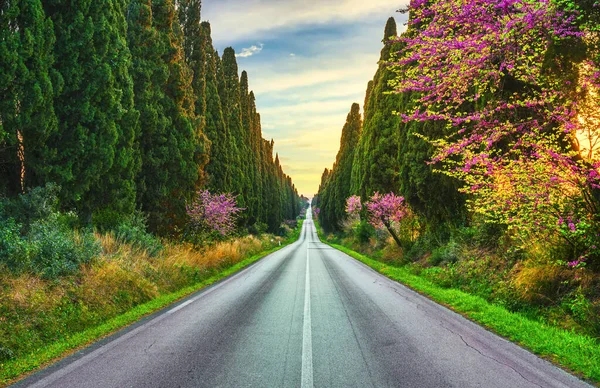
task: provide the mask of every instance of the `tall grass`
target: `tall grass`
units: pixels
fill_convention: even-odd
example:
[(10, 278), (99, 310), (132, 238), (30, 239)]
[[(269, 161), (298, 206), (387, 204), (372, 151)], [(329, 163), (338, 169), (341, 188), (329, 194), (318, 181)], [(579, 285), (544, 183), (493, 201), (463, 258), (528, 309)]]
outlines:
[(287, 239), (266, 235), (260, 238), (249, 236), (215, 244), (202, 250), (195, 249), (191, 245), (166, 243), (158, 255), (134, 244), (126, 243), (111, 234), (95, 234), (96, 239), (102, 247), (102, 253), (90, 263), (83, 265), (76, 274), (52, 279), (29, 273), (13, 274), (0, 268), (0, 386), (46, 363), (112, 332), (136, 320), (234, 272), (297, 239), (299, 228)]

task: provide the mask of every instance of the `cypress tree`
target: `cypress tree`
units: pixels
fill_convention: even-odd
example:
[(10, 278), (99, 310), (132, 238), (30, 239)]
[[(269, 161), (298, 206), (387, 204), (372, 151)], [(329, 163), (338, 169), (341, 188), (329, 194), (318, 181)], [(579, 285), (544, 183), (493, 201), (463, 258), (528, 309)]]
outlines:
[(192, 85), (194, 96), (194, 104), (196, 116), (201, 119), (202, 131), (205, 127), (206, 97), (206, 90), (205, 83), (206, 73), (205, 50), (206, 38), (204, 40), (201, 23), (201, 4), (200, 0), (178, 0), (180, 20), (183, 29), (184, 37), (184, 50), (187, 64), (193, 73)]
[(254, 178), (253, 183), (255, 198), (255, 213), (257, 221), (264, 223), (266, 223), (266, 219), (264, 216), (264, 206), (265, 190), (263, 177), (265, 173), (263, 164), (262, 163), (262, 136), (261, 119), (260, 115), (257, 111), (254, 92), (252, 90), (249, 94), (250, 125), (250, 137), (252, 158), (255, 162), (253, 164), (253, 172)]
[(113, 211), (127, 213), (134, 209), (135, 197), (133, 178), (138, 163), (133, 145), (137, 124), (137, 113), (133, 107), (132, 81), (129, 72), (131, 62), (125, 34), (124, 0), (108, 0), (101, 2), (86, 0), (48, 0), (43, 3), (46, 13), (53, 20), (56, 39), (55, 51), (56, 69), (65, 81), (55, 99), (54, 106), (60, 130), (51, 134), (47, 142), (48, 147), (61, 149), (49, 163), (51, 168), (50, 179), (60, 184), (63, 190), (61, 194), (64, 206), (74, 206), (88, 217), (97, 209), (109, 209)]
[[(251, 99), (249, 92), (248, 76), (246, 71), (242, 71), (240, 79), (240, 106), (242, 130), (247, 143), (247, 159), (245, 164), (247, 165), (247, 178), (249, 185), (247, 190), (248, 216), (248, 225), (254, 225), (258, 220), (260, 209), (259, 201), (260, 183), (258, 176), (258, 164), (259, 152), (256, 145), (256, 137), (253, 129), (254, 123), (253, 116), (254, 118), (256, 108), (251, 105), (255, 103)], [(252, 99), (255, 97), (252, 94)]]
[(390, 38), (397, 35), (397, 28), (394, 18), (389, 18), (386, 25), (383, 40), (385, 44), (381, 52), (379, 67), (372, 82), (368, 86), (365, 101), (365, 111), (363, 135), (358, 148), (357, 164), (355, 168), (352, 187), (354, 192), (360, 193), (364, 197), (377, 191), (382, 192), (392, 192), (398, 189), (398, 172), (396, 160), (398, 152), (398, 132), (400, 124), (400, 118), (393, 113), (399, 109), (399, 96), (390, 93), (389, 81), (395, 78), (395, 74), (387, 68), (394, 47), (386, 43)]
[(351, 196), (351, 177), (355, 152), (355, 146), (358, 142), (361, 135), (362, 124), (359, 104), (354, 103), (352, 106), (344, 127), (342, 133), (340, 147), (336, 160), (337, 169), (334, 184), (335, 190), (334, 199), (335, 203), (334, 205), (335, 225), (337, 226), (345, 217), (346, 199)]
[(234, 193), (239, 194), (238, 201), (238, 206), (247, 207), (250, 203), (249, 198), (251, 183), (248, 178), (251, 164), (250, 145), (249, 133), (244, 130), (242, 120), (241, 86), (238, 71), (238, 66), (233, 48), (229, 47), (224, 50), (222, 63), (225, 85), (225, 97), (223, 103), (223, 110), (228, 131), (232, 143), (232, 180)]
[(55, 41), (52, 22), (47, 18), (40, 0), (13, 0), (0, 3), (0, 96), (0, 176), (0, 195), (14, 195), (21, 192), (24, 188), (42, 185), (45, 181), (48, 173), (48, 160), (56, 152), (55, 148), (46, 145), (47, 138), (57, 131), (57, 122), (53, 106), (54, 90), (51, 78), (53, 75), (57, 85), (60, 85), (60, 78), (51, 70), (54, 62), (53, 49)]
[(232, 187), (230, 166), (231, 166), (228, 142), (228, 136), (222, 109), (221, 99), (219, 93), (219, 80), (217, 70), (217, 61), (219, 58), (215, 53), (212, 43), (210, 23), (204, 21), (201, 25), (204, 50), (205, 76), (206, 104), (205, 121), (206, 125), (205, 130), (206, 135), (211, 142), (211, 155), (210, 160), (207, 166), (208, 180), (208, 186), (212, 191), (219, 192), (230, 192)]
[(320, 217), (321, 223), (326, 230), (331, 231), (339, 230), (340, 226), (346, 215), (345, 209), (346, 205), (346, 199), (352, 194), (351, 189), (351, 184), (352, 172), (355, 155), (355, 146), (360, 138), (362, 125), (359, 105), (355, 103), (352, 106), (343, 129), (339, 149), (334, 166), (332, 171), (324, 181), (320, 190), (319, 194), (321, 210)]
[[(142, 133), (140, 139), (140, 147), (142, 155), (142, 168), (137, 180), (139, 191), (138, 203), (150, 216), (149, 222), (152, 229), (162, 233), (170, 232), (183, 226), (185, 219), (185, 203), (191, 199), (202, 182), (203, 168), (207, 158), (206, 141), (201, 130), (201, 122), (195, 114), (195, 98), (192, 86), (192, 73), (185, 61), (183, 50), (183, 37), (172, 0), (134, 0), (131, 5), (130, 28), (130, 43), (134, 58), (134, 74), (137, 105), (141, 112)], [(152, 41), (152, 45), (142, 43)]]

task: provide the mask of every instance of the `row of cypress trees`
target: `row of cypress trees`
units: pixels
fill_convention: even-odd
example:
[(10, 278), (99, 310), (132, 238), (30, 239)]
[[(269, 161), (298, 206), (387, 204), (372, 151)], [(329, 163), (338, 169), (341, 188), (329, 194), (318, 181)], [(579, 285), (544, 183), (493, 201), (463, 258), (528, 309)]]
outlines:
[(7, 0), (0, 3), (0, 189), (0, 196), (15, 196), (30, 188), (53, 182), (61, 186), (61, 203), (64, 208), (77, 210), (87, 222), (110, 215), (114, 217), (130, 214), (138, 207), (148, 214), (151, 229), (168, 233), (185, 223), (185, 205), (200, 188), (237, 194), (239, 205), (247, 209), (241, 226), (265, 224), (274, 232), (284, 219), (295, 218), (301, 206), (298, 194), (290, 178), (282, 170), (278, 157), (273, 158), (273, 142), (263, 139), (253, 92), (249, 91), (247, 74), (243, 72), (240, 79), (234, 50), (228, 47), (221, 58), (212, 45), (210, 24), (200, 19), (201, 0)]
[(420, 217), (426, 228), (442, 229), (449, 223), (460, 223), (465, 217), (464, 199), (458, 191), (458, 183), (443, 174), (434, 173), (433, 167), (427, 164), (433, 152), (431, 145), (414, 133), (437, 133), (441, 128), (424, 128), (422, 123), (405, 123), (394, 113), (406, 111), (414, 101), (410, 94), (393, 94), (389, 83), (396, 76), (388, 67), (394, 52), (401, 50), (397, 43), (389, 44), (390, 38), (397, 36), (397, 26), (394, 18), (389, 18), (385, 27), (383, 42), (384, 46), (381, 52), (379, 66), (372, 81), (368, 83), (364, 105), (364, 113), (362, 121), (358, 104), (353, 104), (342, 133), (340, 149), (332, 170), (326, 169), (322, 175), (321, 184), (313, 203), (320, 208), (319, 220), (323, 227), (330, 232), (339, 231), (345, 216), (346, 198), (358, 194), (365, 202), (374, 192), (387, 193), (392, 192), (404, 196), (411, 207)]

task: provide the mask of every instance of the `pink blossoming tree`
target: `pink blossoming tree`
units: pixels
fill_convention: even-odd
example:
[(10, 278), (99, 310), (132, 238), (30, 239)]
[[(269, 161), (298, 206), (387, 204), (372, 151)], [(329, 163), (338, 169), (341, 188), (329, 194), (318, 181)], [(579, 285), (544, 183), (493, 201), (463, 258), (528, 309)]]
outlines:
[[(435, 1), (411, 0), (409, 31), (397, 39), (404, 47), (392, 67), (398, 74), (394, 86), (398, 93), (410, 93), (418, 99), (413, 111), (399, 112), (404, 121), (437, 122), (446, 124), (445, 136), (427, 140), (434, 144), (436, 152), (431, 162), (441, 166), (441, 171), (465, 182), (464, 191), (470, 195), (469, 205), (473, 211), (513, 229), (526, 241), (534, 235), (561, 235), (573, 246), (574, 255), (585, 259), (596, 252), (590, 237), (600, 234), (598, 218), (600, 199), (600, 160), (596, 151), (600, 130), (593, 113), (599, 110), (598, 88), (600, 83), (600, 67), (596, 55), (577, 63), (567, 60), (563, 52), (570, 46), (585, 46), (586, 41), (598, 40), (597, 31), (579, 23), (577, 6), (559, 8), (554, 0), (439, 0)], [(572, 218), (574, 228), (565, 228), (560, 219)]]
[(404, 202), (404, 198), (396, 195), (393, 193), (382, 195), (376, 192), (365, 205), (369, 215), (369, 222), (376, 228), (381, 229), (386, 228), (396, 243), (401, 247), (403, 245), (393, 227), (393, 223), (400, 223), (408, 214), (408, 210)]
[(236, 227), (236, 221), (239, 215), (244, 209), (237, 207), (236, 201), (236, 197), (229, 193), (223, 194), (213, 194), (206, 190), (201, 190), (192, 204), (187, 207), (187, 212), (193, 227), (203, 232), (214, 233), (223, 237), (227, 236), (234, 232)]

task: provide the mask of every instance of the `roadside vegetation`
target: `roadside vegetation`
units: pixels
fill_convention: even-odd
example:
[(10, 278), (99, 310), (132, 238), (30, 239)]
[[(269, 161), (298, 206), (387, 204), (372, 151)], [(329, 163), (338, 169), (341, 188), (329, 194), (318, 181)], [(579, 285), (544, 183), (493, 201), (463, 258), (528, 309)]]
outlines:
[[(232, 228), (224, 238), (222, 222), (217, 233), (209, 242), (203, 229), (202, 238), (189, 239), (192, 241), (162, 239), (148, 233), (142, 216), (134, 217), (110, 230), (103, 231), (79, 226), (76, 215), (58, 211), (55, 188), (51, 186), (45, 189), (37, 189), (12, 201), (2, 201), (3, 208), (0, 217), (3, 221), (0, 243), (0, 385), (18, 376), (83, 345), (87, 344), (236, 271), (298, 238), (302, 220), (282, 226), (282, 234), (235, 235)], [(16, 218), (5, 218), (8, 214), (20, 216)]]
[(499, 303), (494, 303), (472, 291), (463, 291), (463, 287), (438, 282), (418, 267), (383, 259), (382, 252), (372, 252), (375, 259), (345, 246), (348, 242), (336, 240), (333, 236), (325, 236), (317, 221), (317, 229), (322, 241), (358, 260), (384, 275), (406, 285), (416, 291), (450, 308), (464, 316), (519, 344), (535, 353), (596, 384), (600, 384), (600, 345), (594, 337), (558, 327), (552, 323), (523, 312), (515, 312)]
[[(600, 336), (600, 156), (598, 152), (600, 105), (600, 10), (598, 1), (476, 1), (439, 0), (435, 2), (413, 1), (404, 12), (410, 13), (407, 31), (399, 35), (395, 20), (390, 18), (385, 28), (379, 68), (367, 87), (362, 117), (357, 103), (353, 105), (343, 129), (339, 152), (332, 169), (325, 169), (313, 206), (326, 241), (360, 253), (363, 261), (457, 309), (502, 334), (598, 382)], [(523, 335), (508, 326), (523, 324)], [(533, 335), (537, 327), (543, 334)]]

